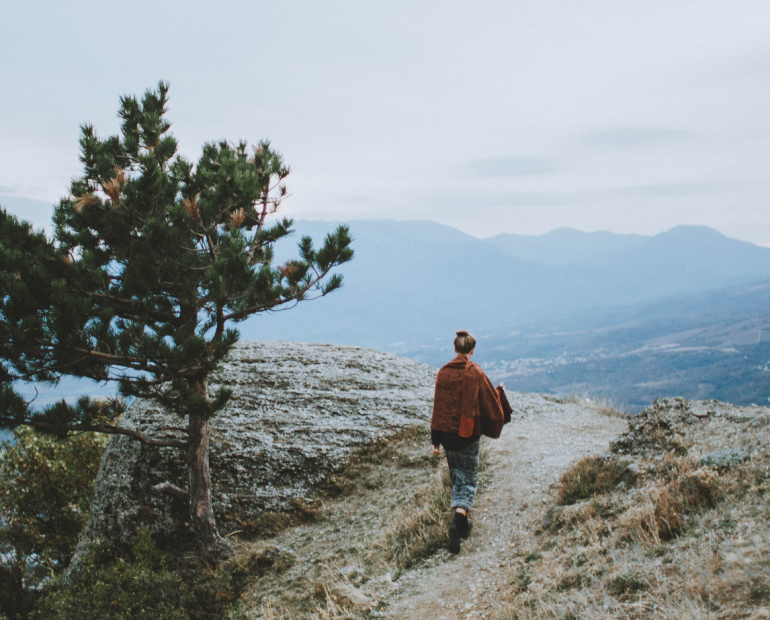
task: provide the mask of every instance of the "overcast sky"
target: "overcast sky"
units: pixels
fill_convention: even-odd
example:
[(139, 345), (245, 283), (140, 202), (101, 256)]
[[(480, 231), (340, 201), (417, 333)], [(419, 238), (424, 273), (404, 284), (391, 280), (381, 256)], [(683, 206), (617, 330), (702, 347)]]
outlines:
[(204, 141), (270, 138), (292, 168), (286, 214), (300, 219), (429, 218), (482, 237), (504, 232), (537, 234), (559, 227), (653, 234), (680, 224), (705, 224), (738, 238), (770, 246), (770, 2), (745, 0), (525, 2), (287, 1), (61, 2), (3, 2), (0, 27), (0, 194), (54, 201), (67, 192), (69, 179), (78, 173), (78, 125), (91, 121), (102, 136), (116, 132), (119, 95), (139, 94), (162, 79), (171, 82), (170, 119), (182, 153), (196, 158)]

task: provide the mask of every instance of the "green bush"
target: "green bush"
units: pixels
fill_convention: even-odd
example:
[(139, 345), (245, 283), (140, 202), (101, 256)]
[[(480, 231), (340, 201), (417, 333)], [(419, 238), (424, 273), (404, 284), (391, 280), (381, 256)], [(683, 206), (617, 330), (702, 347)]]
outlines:
[(146, 531), (141, 531), (134, 546), (126, 553), (122, 553), (111, 543), (103, 543), (95, 547), (87, 558), (79, 564), (77, 573), (69, 578), (59, 577), (46, 586), (32, 620), (220, 620), (225, 618), (242, 585), (243, 574), (225, 569), (216, 571), (200, 565), (194, 560), (173, 558), (159, 551)]
[(53, 575), (61, 573), (68, 565), (82, 528), (88, 517), (93, 496), (93, 486), (107, 437), (86, 432), (66, 439), (37, 433), (31, 429), (22, 427), (13, 431), (14, 443), (4, 442), (0, 445), (0, 578), (0, 615), (12, 620), (27, 618), (39, 593), (39, 586)]

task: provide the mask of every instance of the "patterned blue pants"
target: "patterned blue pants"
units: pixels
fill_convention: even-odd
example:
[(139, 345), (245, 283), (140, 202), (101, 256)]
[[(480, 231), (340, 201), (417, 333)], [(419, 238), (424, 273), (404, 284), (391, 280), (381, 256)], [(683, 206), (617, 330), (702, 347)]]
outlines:
[(470, 511), (474, 503), (478, 482), (478, 472), (480, 441), (475, 441), (463, 449), (455, 451), (445, 450), (452, 484), (452, 509), (461, 508)]

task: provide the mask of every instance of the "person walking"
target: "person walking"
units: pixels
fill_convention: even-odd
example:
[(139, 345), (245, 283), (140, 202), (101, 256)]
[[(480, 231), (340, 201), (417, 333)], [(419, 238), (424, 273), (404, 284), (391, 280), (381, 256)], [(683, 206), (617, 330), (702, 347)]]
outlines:
[(440, 454), (440, 446), (444, 446), (452, 485), (452, 507), (454, 519), (449, 529), (448, 552), (455, 554), (460, 551), (461, 541), (469, 536), (472, 526), (467, 517), (474, 503), (478, 482), (478, 473), (480, 438), (481, 434), (493, 438), (498, 438), (504, 425), (510, 421), (512, 410), (507, 400), (502, 383), (495, 388), (479, 365), (470, 360), (476, 345), (476, 339), (465, 330), (456, 332), (454, 346), (457, 356), (439, 370), (436, 381), (431, 427), (431, 440), (433, 454)]

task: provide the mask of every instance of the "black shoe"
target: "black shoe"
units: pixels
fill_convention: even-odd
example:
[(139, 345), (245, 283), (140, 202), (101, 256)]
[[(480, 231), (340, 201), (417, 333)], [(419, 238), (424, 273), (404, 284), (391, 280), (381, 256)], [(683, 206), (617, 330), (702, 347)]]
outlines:
[(463, 514), (455, 511), (454, 520), (454, 524), (457, 528), (460, 536), (464, 539), (468, 538), (472, 528), (472, 524), (468, 520), (467, 515), (463, 515)]
[(456, 524), (454, 522), (449, 528), (449, 540), (448, 544), (447, 549), (450, 553), (455, 554), (459, 553), (461, 545), (460, 546), (461, 537), (460, 533)]
[(467, 539), (469, 536), (473, 526), (472, 523), (471, 523), (466, 520), (467, 526), (464, 530), (460, 528), (460, 534), (463, 539)]

